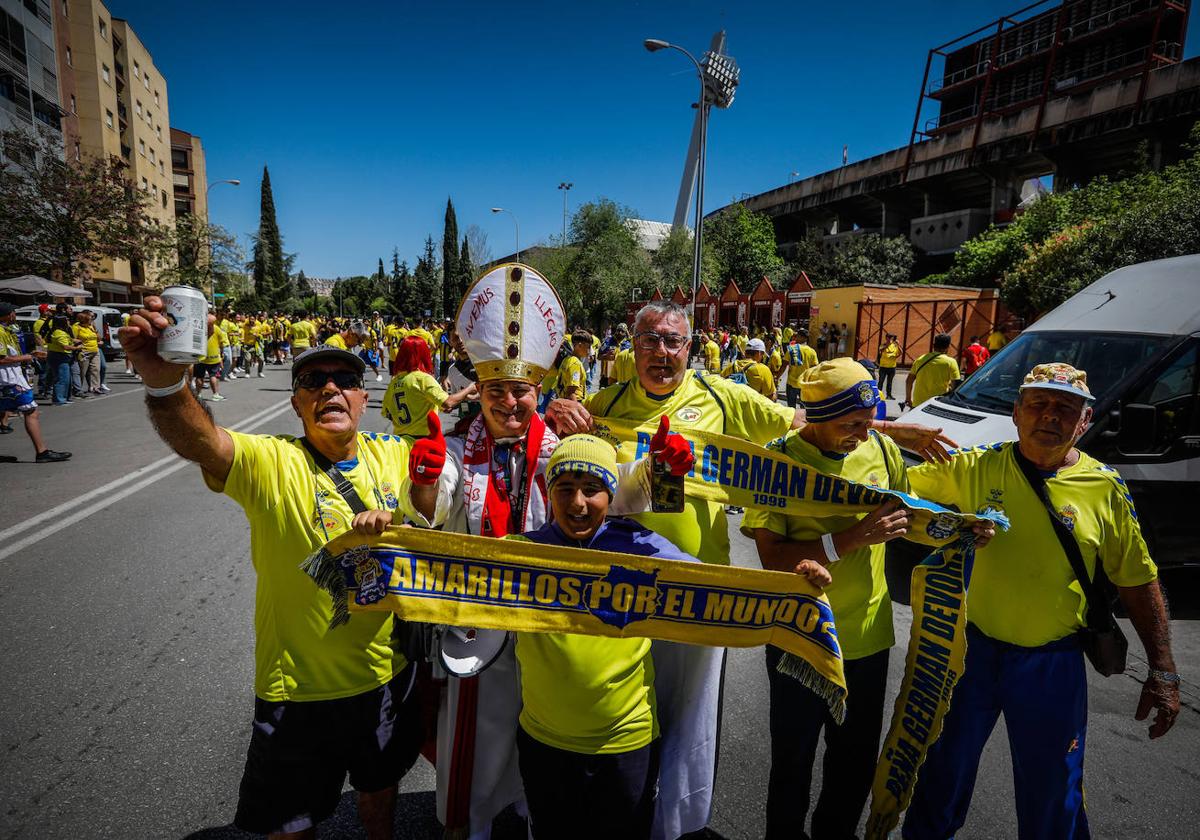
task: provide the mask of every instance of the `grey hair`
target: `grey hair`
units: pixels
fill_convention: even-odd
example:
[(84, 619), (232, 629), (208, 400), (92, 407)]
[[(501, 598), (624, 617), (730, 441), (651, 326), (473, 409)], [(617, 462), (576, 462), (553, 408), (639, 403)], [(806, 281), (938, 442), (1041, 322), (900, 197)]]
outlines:
[(687, 334), (690, 338), (690, 323), (688, 319), (687, 311), (682, 305), (669, 301), (663, 300), (661, 301), (652, 301), (644, 305), (637, 313), (634, 320), (634, 332), (639, 331), (638, 326), (645, 317), (664, 317), (672, 315), (676, 315), (682, 318), (689, 325)]

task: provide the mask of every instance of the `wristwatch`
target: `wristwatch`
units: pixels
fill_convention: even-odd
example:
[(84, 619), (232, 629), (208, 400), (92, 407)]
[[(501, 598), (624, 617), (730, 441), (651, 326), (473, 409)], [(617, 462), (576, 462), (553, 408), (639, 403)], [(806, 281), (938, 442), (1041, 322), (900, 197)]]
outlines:
[(1179, 674), (1160, 670), (1150, 669), (1148, 673), (1148, 679), (1156, 679), (1163, 682), (1177, 684), (1181, 682), (1181, 678)]

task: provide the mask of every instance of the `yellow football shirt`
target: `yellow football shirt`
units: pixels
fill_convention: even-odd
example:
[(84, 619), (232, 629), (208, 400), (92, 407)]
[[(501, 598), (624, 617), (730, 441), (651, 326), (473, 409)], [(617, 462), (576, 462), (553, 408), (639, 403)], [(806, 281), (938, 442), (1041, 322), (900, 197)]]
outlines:
[(559, 367), (558, 384), (558, 391), (564, 395), (569, 387), (576, 387), (574, 398), (581, 402), (586, 394), (586, 374), (582, 361), (576, 356), (572, 355), (565, 358)]
[(961, 377), (957, 362), (951, 357), (943, 353), (931, 352), (922, 356), (914, 362), (910, 376), (915, 372), (915, 377), (912, 392), (912, 405), (918, 405), (935, 396), (945, 394), (953, 382)]
[(235, 347), (240, 346), (242, 332), (237, 323), (231, 319), (225, 318), (218, 324), (222, 330), (226, 335), (230, 345)]
[(742, 373), (746, 378), (746, 384), (758, 393), (772, 400), (776, 398), (775, 381), (769, 369), (761, 363), (748, 359), (740, 359), (726, 366), (722, 371), (721, 375), (728, 379), (733, 373)]
[(64, 353), (72, 353), (70, 346), (74, 343), (74, 338), (72, 334), (60, 329), (55, 329), (50, 334), (47, 344), (47, 348), (49, 352)]
[(900, 347), (894, 342), (890, 342), (880, 351), (879, 364), (880, 368), (895, 368), (900, 354)]
[(615, 356), (612, 375), (613, 381), (618, 383), (628, 381), (636, 377), (636, 362), (634, 352), (632, 348), (618, 350)]
[[(833, 581), (824, 591), (831, 604), (845, 660), (859, 659), (889, 648), (894, 644), (891, 604), (884, 575), (885, 543), (850, 551), (828, 567)], [(877, 487), (907, 491), (908, 486), (901, 451), (889, 438), (874, 433), (844, 458), (831, 458), (804, 439), (795, 430), (769, 446), (826, 474)], [(754, 528), (764, 528), (792, 540), (805, 541), (819, 539), (822, 534), (842, 532), (870, 514), (823, 517), (794, 516), (748, 508), (741, 527), (743, 533), (752, 539)]]
[(325, 345), (345, 350), (349, 350), (340, 333), (334, 333), (327, 338), (324, 343)]
[[(535, 739), (556, 748), (583, 754), (606, 754), (627, 752), (647, 746), (659, 733), (655, 712), (654, 671), (649, 638), (618, 639), (561, 633), (517, 633), (515, 649), (521, 672), (522, 706), (519, 724)], [(505, 538), (528, 541), (519, 535)]]
[(787, 386), (794, 388), (799, 388), (801, 378), (806, 370), (819, 364), (816, 351), (806, 343), (796, 343), (788, 346), (787, 352), (789, 365), (787, 373)]
[(704, 346), (705, 361), (707, 371), (711, 373), (719, 373), (721, 352), (720, 347), (713, 340), (709, 339)]
[[(668, 415), (672, 431), (683, 432), (692, 429), (725, 434), (762, 444), (784, 435), (791, 426), (795, 411), (770, 400), (744, 386), (688, 369), (679, 389), (662, 399), (656, 399), (645, 391), (638, 379), (608, 387), (587, 397), (583, 404), (596, 419), (609, 417), (637, 422), (656, 428), (661, 415)], [(729, 538), (723, 505), (689, 497), (683, 513), (641, 513), (632, 518), (671, 541), (680, 550), (705, 562), (723, 565), (729, 565)], [(624, 443), (617, 451), (618, 462), (634, 462), (648, 451), (650, 436), (647, 432), (635, 447)]]
[(299, 320), (290, 325), (289, 330), (290, 341), (293, 349), (305, 349), (310, 347), (316, 331), (313, 325), (308, 320)]
[(429, 411), (440, 411), (448, 396), (432, 375), (416, 369), (392, 378), (382, 399), (382, 415), (393, 424), (393, 434), (405, 436), (410, 444), (413, 438), (426, 436), (428, 432), (427, 415)]
[(995, 330), (988, 335), (986, 342), (988, 350), (993, 354), (1004, 347), (1009, 341), (1001, 331)]
[(92, 327), (85, 327), (81, 324), (75, 324), (72, 328), (73, 335), (76, 341), (82, 344), (81, 350), (85, 353), (95, 353), (99, 352), (98, 338), (97, 331)]
[[(250, 435), (229, 431), (234, 443), (234, 462), (224, 483), (205, 472), (205, 482), (212, 491), (225, 493), (242, 507), (250, 524), (251, 559), (257, 576), (255, 604), (255, 694), (266, 701), (315, 701), (356, 695), (384, 684), (406, 665), (405, 658), (390, 645), (393, 625), (391, 613), (365, 612), (352, 613), (348, 624), (331, 629), (332, 601), (299, 567), (304, 558), (349, 529), (354, 514), (326, 474), (316, 468), (305, 449), (291, 436)], [(359, 433), (357, 460), (337, 465), (368, 507), (412, 514), (397, 492), (407, 472), (409, 446), (395, 436)]]
[(222, 364), (221, 348), (228, 345), (228, 340), (221, 328), (214, 324), (212, 334), (208, 336), (206, 351), (206, 355), (200, 360), (200, 364), (212, 365)]
[[(979, 512), (989, 508), (1005, 511), (1012, 525), (1007, 532), (999, 531), (986, 547), (977, 552), (968, 598), (967, 618), (988, 636), (1023, 647), (1039, 646), (1071, 634), (1083, 626), (1086, 599), (1052, 527), (1047, 509), (1027, 482), (1014, 457), (1012, 441), (957, 451), (948, 463), (926, 463), (908, 470), (909, 480), (916, 495), (965, 511)], [(1157, 578), (1157, 569), (1148, 552), (1129, 491), (1117, 471), (1082, 452), (1078, 462), (1046, 480), (1049, 498), (1076, 538), (1089, 574), (1093, 575), (1098, 558), (1113, 584), (1124, 587), (1139, 586)]]

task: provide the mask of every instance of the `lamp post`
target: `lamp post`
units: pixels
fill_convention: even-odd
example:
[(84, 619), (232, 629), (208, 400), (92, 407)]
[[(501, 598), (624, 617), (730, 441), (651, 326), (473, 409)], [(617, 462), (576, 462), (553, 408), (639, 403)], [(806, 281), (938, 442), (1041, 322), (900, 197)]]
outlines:
[[(212, 266), (214, 255), (214, 249), (211, 235), (208, 236), (209, 252), (209, 258), (208, 270), (210, 286), (210, 306), (215, 309), (215, 276), (213, 273)], [(241, 181), (238, 179), (223, 179), (217, 181), (211, 182), (207, 185), (205, 194), (206, 202), (206, 214), (208, 205), (208, 195), (213, 187), (220, 184), (228, 184), (234, 186), (240, 186)], [(207, 217), (205, 222), (207, 226)]]
[(499, 207), (490, 208), (492, 213), (508, 213), (513, 220), (515, 228), (515, 238), (517, 262), (521, 262), (521, 256), (519, 234), (519, 224), (516, 216), (509, 210)]
[(560, 182), (558, 189), (563, 191), (563, 222), (562, 245), (565, 249), (567, 242), (566, 232), (567, 222), (567, 193), (573, 186), (573, 182)]
[(660, 39), (646, 39), (643, 43), (647, 51), (654, 52), (664, 49), (673, 49), (687, 57), (695, 67), (700, 84), (700, 96), (696, 106), (699, 110), (699, 133), (694, 220), (694, 243), (692, 287), (692, 323), (694, 328), (697, 319), (696, 301), (701, 272), (703, 229), (703, 216), (708, 112), (710, 104), (717, 104), (720, 108), (728, 107), (732, 102), (739, 75), (736, 63), (729, 57), (720, 52), (707, 52), (703, 66), (687, 49)]

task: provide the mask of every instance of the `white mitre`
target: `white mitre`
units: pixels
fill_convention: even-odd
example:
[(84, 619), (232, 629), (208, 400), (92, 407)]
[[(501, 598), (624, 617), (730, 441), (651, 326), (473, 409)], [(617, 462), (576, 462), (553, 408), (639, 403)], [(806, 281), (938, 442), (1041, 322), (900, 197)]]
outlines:
[(538, 384), (552, 367), (564, 338), (565, 314), (560, 298), (550, 282), (530, 266), (517, 263), (506, 263), (491, 269), (473, 283), (460, 303), (456, 319), (456, 328), (481, 382), (500, 379), (517, 380)]

